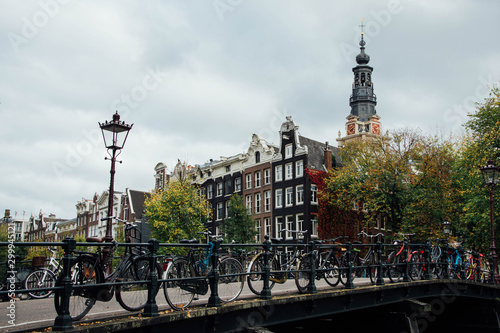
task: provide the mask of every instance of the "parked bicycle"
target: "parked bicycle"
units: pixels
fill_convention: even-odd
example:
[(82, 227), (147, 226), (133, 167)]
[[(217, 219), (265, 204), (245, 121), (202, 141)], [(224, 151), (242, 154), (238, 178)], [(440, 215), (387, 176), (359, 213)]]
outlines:
[(487, 260), (484, 260), (484, 256), (480, 253), (472, 250), (473, 251), (466, 251), (469, 255), (468, 264), (465, 270), (465, 277), (466, 279), (478, 282), (484, 282), (488, 280), (487, 276), (489, 269), (487, 264)]
[[(412, 280), (417, 280), (421, 278), (423, 273), (423, 253), (419, 250), (412, 250), (410, 245), (400, 240), (395, 240), (394, 244), (399, 246), (399, 249), (390, 253), (387, 260), (388, 266), (388, 275), (391, 282), (399, 282), (405, 274), (406, 268), (408, 265), (408, 271), (406, 272)], [(409, 240), (409, 237), (415, 234), (399, 234)]]
[[(223, 235), (211, 235), (210, 230), (202, 233), (206, 238), (208, 244), (201, 245), (197, 239), (189, 240), (181, 240), (180, 243), (185, 244), (200, 244), (200, 246), (190, 247), (187, 255), (183, 256), (175, 256), (170, 258), (166, 258), (167, 266), (162, 278), (166, 280), (163, 285), (165, 298), (172, 309), (177, 310), (182, 310), (188, 307), (194, 299), (196, 295), (206, 295), (209, 289), (208, 278), (213, 270), (211, 257), (212, 258), (214, 245), (213, 241), (220, 241)], [(217, 264), (217, 269), (219, 273), (218, 288), (218, 294), (221, 302), (227, 303), (235, 300), (240, 294), (243, 288), (244, 282), (244, 272), (243, 267), (237, 259), (229, 256), (221, 256)]]
[[(128, 246), (114, 270), (108, 274), (108, 268), (112, 267), (113, 256), (118, 246), (115, 240), (110, 248), (105, 262), (100, 245), (95, 253), (77, 250), (73, 252), (78, 255), (73, 261), (70, 272), (73, 286), (69, 304), (69, 312), (74, 321), (80, 320), (86, 315), (97, 301), (107, 302), (111, 300), (115, 293), (117, 302), (127, 311), (137, 311), (143, 309), (146, 305), (148, 293), (148, 278), (151, 271), (148, 254), (142, 249), (136, 250)], [(127, 243), (131, 241), (131, 231), (138, 228), (135, 224), (116, 219), (120, 222), (125, 222), (125, 234)], [(54, 301), (56, 310), (58, 314), (62, 313), (61, 303), (62, 291), (56, 291)], [(94, 237), (87, 237), (88, 242), (102, 243), (105, 239)], [(99, 285), (103, 283), (114, 283), (116, 282), (132, 282), (129, 284)], [(159, 266), (155, 268), (159, 277), (161, 275), (161, 270)], [(57, 285), (62, 283), (62, 273), (58, 279)]]
[[(293, 277), (298, 287), (305, 283), (297, 280), (306, 278), (304, 274), (298, 274), (292, 271), (296, 270), (298, 264), (302, 258), (303, 248), (286, 243), (282, 238), (271, 238), (271, 242), (276, 245), (278, 244), (283, 246), (273, 246), (269, 255), (269, 265), (271, 272), (269, 280), (269, 288), (272, 289), (276, 283), (283, 284), (287, 281), (289, 277)], [(260, 295), (262, 291), (264, 283), (263, 273), (265, 265), (264, 252), (261, 252), (254, 257), (250, 263), (247, 272), (247, 282), (250, 289), (254, 294)], [(308, 232), (284, 229), (283, 228), (282, 233), (288, 232), (302, 236)]]
[(60, 261), (56, 259), (56, 249), (49, 247), (48, 249), (52, 254), (47, 264), (46, 263), (46, 257), (34, 257), (32, 264), (33, 270), (27, 277), (25, 281), (25, 287), (28, 291), (28, 295), (33, 298), (39, 299), (46, 298), (53, 294), (53, 290), (36, 290), (41, 289), (51, 288), (55, 286), (57, 278), (62, 268)]
[(450, 243), (447, 248), (448, 254), (448, 261), (446, 269), (448, 268), (449, 276), (454, 279), (465, 279), (465, 272), (464, 257), (465, 251), (460, 243)]

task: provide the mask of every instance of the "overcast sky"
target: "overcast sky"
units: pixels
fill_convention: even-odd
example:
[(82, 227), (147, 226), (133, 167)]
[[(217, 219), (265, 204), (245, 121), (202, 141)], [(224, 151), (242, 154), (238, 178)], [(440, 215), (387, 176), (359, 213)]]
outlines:
[(126, 188), (148, 191), (154, 187), (154, 166), (163, 161), (172, 170), (178, 158), (193, 165), (246, 151), (254, 132), (271, 143), (278, 143), (279, 126), (290, 114), (304, 136), (335, 145), (339, 129), (344, 134), (356, 56), (359, 52), (360, 24), (364, 17), (366, 48), (373, 69), (373, 81), (383, 128), (417, 127), (428, 133), (460, 133), (467, 112), (486, 97), (492, 84), (500, 82), (500, 2), (496, 0), (469, 1), (453, 0), (408, 1), (264, 0), (89, 1), (47, 0), (28, 1), (0, 0), (0, 210), (9, 209), (19, 217), (41, 211), (65, 218), (76, 217), (75, 202), (108, 189), (110, 162), (104, 160), (106, 153), (98, 125), (118, 110), (125, 122), (134, 124), (117, 166), (115, 190), (122, 191)]

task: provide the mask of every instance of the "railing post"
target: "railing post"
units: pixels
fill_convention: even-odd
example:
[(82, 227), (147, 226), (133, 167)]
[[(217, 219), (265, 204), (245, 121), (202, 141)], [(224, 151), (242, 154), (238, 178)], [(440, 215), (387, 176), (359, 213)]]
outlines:
[(424, 280), (430, 280), (432, 279), (431, 272), (430, 263), (431, 245), (429, 241), (428, 241), (424, 249), (424, 258), (425, 262), (424, 271), (424, 277), (423, 275)]
[(316, 250), (316, 245), (314, 241), (310, 241), (311, 252), (310, 250), (311, 256), (311, 265), (310, 272), (306, 272), (306, 274), (309, 274), (309, 282), (307, 286), (307, 292), (312, 294), (317, 293), (317, 289), (315, 284), (316, 272), (316, 268), (317, 262), (316, 253), (315, 248)]
[[(444, 270), (443, 279), (448, 280), (451, 278), (449, 272), (450, 265), (448, 251), (448, 245), (447, 243), (445, 248), (444, 246), (444, 259), (442, 263), (443, 267), (441, 268)], [(443, 250), (442, 253), (443, 255)]]
[(212, 268), (209, 277), (209, 282), (211, 293), (207, 305), (210, 307), (220, 307), (221, 303), (220, 298), (218, 294), (218, 284), (220, 276), (219, 275), (218, 266), (219, 258), (220, 240), (216, 240), (212, 243), (214, 244), (213, 251), (211, 259), (211, 264)]
[(347, 268), (346, 281), (345, 288), (348, 289), (353, 289), (354, 287), (354, 285), (352, 279), (352, 261), (351, 263), (352, 257), (351, 259), (352, 253), (352, 243), (350, 242), (347, 243), (348, 248), (347, 257), (346, 255), (347, 263)]
[(65, 238), (63, 241), (64, 256), (62, 262), (63, 266), (61, 283), (58, 285), (64, 288), (60, 291), (56, 291), (55, 297), (60, 297), (56, 294), (61, 294), (60, 299), (60, 311), (55, 320), (53, 328), (54, 331), (65, 331), (74, 329), (71, 316), (69, 309), (70, 298), (72, 291), (71, 268), (73, 260), (72, 254), (76, 247), (76, 241), (72, 238)]
[(494, 276), (495, 272), (493, 262), (494, 262), (492, 254), (490, 252), (489, 260), (490, 266), (489, 264), (490, 268), (489, 276), (490, 284), (495, 284)]
[(263, 274), (261, 278), (263, 279), (263, 288), (261, 292), (260, 298), (265, 300), (268, 299), (272, 299), (271, 290), (269, 286), (270, 272), (270, 266), (269, 262), (271, 247), (271, 243), (269, 239), (269, 235), (265, 235), (265, 240), (263, 244), (264, 251), (263, 256), (264, 261)]
[[(408, 255), (406, 255), (404, 264), (405, 264), (404, 270), (403, 273), (403, 282), (410, 282), (409, 269), (410, 262), (409, 261)], [(404, 247), (403, 251), (409, 252), (408, 251), (408, 241), (406, 240), (404, 240)]]
[(159, 248), (159, 244), (158, 240), (154, 239), (150, 239), (148, 243), (150, 252), (149, 257), (149, 266), (150, 268), (148, 278), (148, 299), (144, 309), (143, 314), (146, 317), (154, 317), (158, 316), (158, 307), (155, 299), (158, 289), (158, 276), (156, 270), (157, 261), (157, 257), (156, 253)]
[(384, 285), (385, 283), (383, 276), (383, 272), (382, 253), (382, 244), (379, 240), (377, 243), (377, 256), (378, 260), (377, 265), (378, 265), (377, 276), (376, 285)]

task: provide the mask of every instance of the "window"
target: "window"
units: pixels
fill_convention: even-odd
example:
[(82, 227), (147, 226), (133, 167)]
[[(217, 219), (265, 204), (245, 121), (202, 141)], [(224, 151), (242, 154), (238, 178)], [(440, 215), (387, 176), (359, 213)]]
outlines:
[(293, 188), (291, 187), (287, 188), (286, 189), (286, 206), (292, 206), (293, 204)]
[(201, 197), (202, 195), (203, 197), (206, 196), (206, 188), (202, 187), (201, 189), (200, 187), (200, 193), (199, 191)]
[(252, 176), (251, 174), (247, 174), (246, 177), (246, 189), (251, 189), (252, 187)]
[(271, 180), (271, 173), (270, 169), (265, 169), (264, 172), (264, 185), (266, 185), (270, 184)]
[(271, 209), (271, 191), (265, 191), (264, 194), (264, 210), (265, 212), (269, 212)]
[(261, 242), (261, 221), (262, 220), (258, 219), (256, 221), (256, 242)]
[(289, 163), (285, 165), (286, 170), (285, 179), (288, 180), (293, 178), (293, 164), (291, 163)]
[(230, 195), (232, 191), (231, 192), (232, 188), (232, 180), (226, 180), (225, 183), (225, 193), (226, 195)]
[(255, 196), (255, 214), (261, 213), (261, 193), (256, 193)]
[(271, 220), (270, 218), (266, 218), (264, 219), (265, 231), (265, 235), (267, 235), (271, 236)]
[(260, 152), (257, 151), (255, 154), (255, 163), (260, 163)]
[(229, 166), (226, 166), (226, 172), (230, 172), (231, 170), (231, 165), (227, 165)]
[(288, 230), (286, 233), (286, 238), (293, 238), (293, 233), (290, 231), (294, 231), (296, 230), (295, 227), (294, 219), (292, 215), (288, 215), (290, 216), (286, 216), (286, 229)]
[(229, 200), (225, 202), (225, 216), (229, 216), (229, 210), (230, 202)]
[(292, 144), (287, 144), (285, 147), (285, 158), (291, 158), (293, 155), (293, 148)]
[(317, 222), (316, 217), (312, 217), (311, 220), (311, 226), (312, 230), (311, 234), (314, 235), (318, 235), (318, 229), (317, 231), (318, 226)]
[(282, 202), (282, 195), (283, 197), (282, 189), (277, 189), (275, 193), (275, 204), (276, 208), (281, 208), (283, 203)]
[(246, 207), (250, 214), (252, 211), (252, 197), (251, 195), (247, 195), (246, 198)]
[(241, 189), (242, 181), (240, 177), (235, 179), (235, 192), (239, 192), (243, 189)]
[(281, 238), (282, 234), (283, 226), (283, 218), (281, 217), (276, 217), (276, 236), (277, 238)]
[(386, 218), (387, 217), (383, 216), (381, 218), (380, 216), (379, 223), (379, 228), (383, 230), (385, 229), (386, 225)]
[(318, 203), (317, 194), (317, 186), (315, 185), (311, 185), (311, 203), (317, 204)]
[(217, 220), (221, 220), (223, 218), (224, 206), (222, 202), (218, 202), (220, 203), (217, 203)]
[(279, 165), (275, 167), (275, 181), (282, 181), (283, 177), (283, 169), (281, 165)]
[(303, 204), (304, 200), (304, 190), (303, 192), (304, 186), (302, 185), (298, 185), (296, 188), (296, 203), (299, 204)]
[(302, 177), (303, 175), (303, 161), (301, 160), (296, 162), (296, 177)]
[(255, 187), (257, 188), (261, 186), (261, 172), (259, 171), (255, 173)]
[[(303, 214), (297, 214), (297, 230), (300, 231), (306, 231), (304, 230), (303, 219)], [(303, 234), (298, 234), (297, 237), (299, 238), (303, 238)]]
[(218, 183), (217, 184), (217, 196), (222, 196), (223, 192), (223, 184), (224, 183), (220, 182)]
[(209, 186), (208, 184), (207, 191), (207, 199), (212, 199), (213, 195), (213, 187), (211, 183)]

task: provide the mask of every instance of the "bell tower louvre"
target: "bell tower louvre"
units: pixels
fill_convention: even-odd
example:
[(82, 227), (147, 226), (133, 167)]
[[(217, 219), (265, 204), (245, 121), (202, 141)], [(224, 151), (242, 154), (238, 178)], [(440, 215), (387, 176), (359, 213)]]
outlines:
[(350, 97), (350, 103), (351, 111), (347, 118), (346, 127), (346, 136), (342, 137), (340, 131), (337, 140), (339, 149), (348, 141), (355, 139), (363, 139), (378, 136), (381, 132), (380, 116), (377, 115), (375, 107), (377, 103), (374, 91), (374, 85), (372, 79), (373, 68), (369, 66), (370, 56), (364, 52), (366, 43), (363, 38), (364, 34), (363, 29), (365, 27), (362, 22), (361, 27), (362, 28), (360, 46), (360, 53), (356, 57), (357, 66), (352, 69), (354, 76), (354, 82), (352, 86), (352, 94)]

